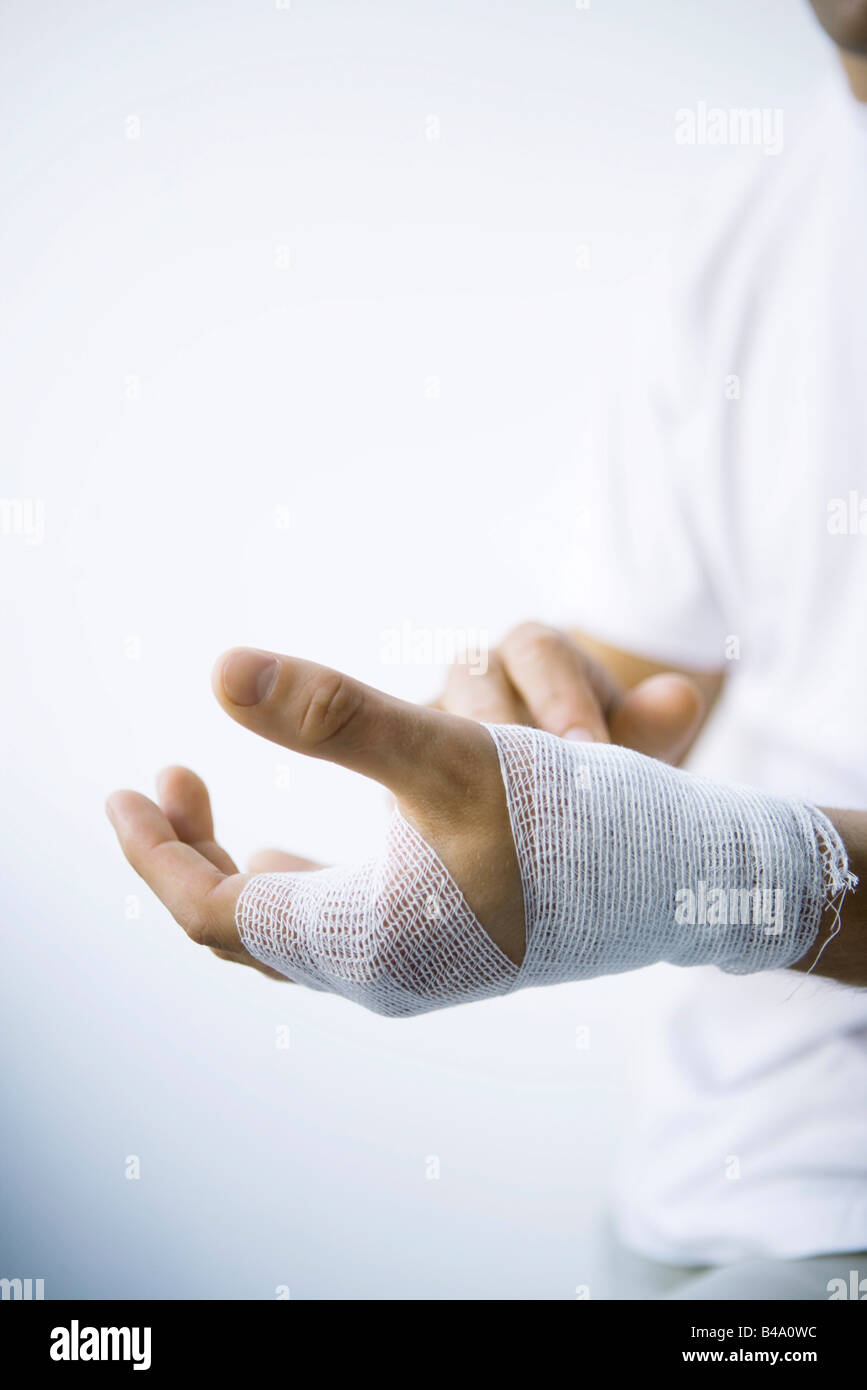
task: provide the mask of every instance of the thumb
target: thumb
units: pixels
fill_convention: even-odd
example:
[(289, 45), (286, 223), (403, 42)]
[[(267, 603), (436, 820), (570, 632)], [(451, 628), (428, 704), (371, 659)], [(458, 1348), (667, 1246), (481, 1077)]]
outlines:
[(256, 649), (234, 648), (217, 659), (212, 678), (213, 690), (224, 711), (247, 729), (289, 749), (341, 765), (382, 783), (404, 802), (449, 802), (467, 792), (497, 757), (489, 734), (473, 721), (399, 700), (338, 672), (311, 662)]
[(610, 720), (610, 734), (613, 742), (650, 756), (675, 763), (686, 750), (699, 725), (705, 709), (703, 696), (694, 681), (682, 675), (672, 673), (653, 676), (641, 682), (625, 695)]

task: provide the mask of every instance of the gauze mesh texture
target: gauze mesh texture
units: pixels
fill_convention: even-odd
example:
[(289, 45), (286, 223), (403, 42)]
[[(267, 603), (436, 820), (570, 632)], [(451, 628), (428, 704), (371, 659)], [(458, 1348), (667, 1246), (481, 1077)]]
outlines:
[(526, 931), (526, 954), (519, 968), (493, 943), (436, 853), (398, 811), (394, 813), (382, 857), (356, 867), (256, 875), (246, 883), (235, 912), (240, 935), (249, 954), (299, 983), (342, 995), (386, 1016), (406, 1016), (530, 987), (617, 973), (664, 961), (679, 965), (714, 964), (734, 974), (792, 965), (815, 941), (824, 907), (855, 884), (840, 837), (823, 813), (809, 805), (702, 778), (616, 746), (565, 741), (520, 725), (486, 725), (498, 751), (523, 890)]
[(509, 992), (518, 974), (518, 967), (498, 948), (471, 911), (455, 881), (435, 853), (398, 811), (389, 825), (384, 856), (356, 867), (255, 875), (247, 884), (236, 907), (236, 920), (243, 942), (250, 954), (295, 981), (344, 996), (387, 1016), (406, 1016)]

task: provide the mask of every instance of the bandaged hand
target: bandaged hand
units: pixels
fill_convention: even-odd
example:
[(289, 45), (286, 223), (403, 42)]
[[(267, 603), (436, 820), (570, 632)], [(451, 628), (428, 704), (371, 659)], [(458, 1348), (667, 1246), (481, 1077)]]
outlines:
[(850, 881), (843, 842), (824, 814), (811, 806), (707, 781), (614, 745), (567, 741), (527, 726), (482, 724), (434, 710), (412, 706), (310, 663), (241, 649), (218, 662), (214, 689), (226, 712), (250, 730), (309, 756), (322, 757), (373, 778), (391, 789), (398, 801), (381, 856), (355, 867), (242, 875), (214, 841), (209, 817), (180, 805), (159, 807), (133, 792), (115, 793), (108, 808), (126, 855), (195, 941), (304, 984), (342, 995), (387, 1016), (405, 1016), (533, 986), (585, 979), (664, 961), (684, 966), (711, 963), (736, 974), (781, 967), (802, 959), (816, 938), (823, 909)]

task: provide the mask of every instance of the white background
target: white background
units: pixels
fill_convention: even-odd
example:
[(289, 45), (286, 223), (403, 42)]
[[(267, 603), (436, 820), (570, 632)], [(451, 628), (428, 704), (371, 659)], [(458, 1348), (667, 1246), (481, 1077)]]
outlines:
[[(195, 949), (124, 863), (101, 809), (106, 793), (124, 784), (150, 792), (159, 766), (184, 761), (210, 783), (222, 841), (237, 858), (271, 843), (326, 861), (375, 851), (388, 813), (381, 791), (329, 766), (307, 764), (231, 724), (210, 695), (209, 671), (220, 650), (243, 642), (319, 659), (412, 699), (436, 693), (436, 669), (382, 664), (383, 630), (403, 622), (503, 630), (516, 620), (568, 610), (557, 569), (575, 534), (570, 472), (582, 443), (581, 401), (620, 304), (652, 264), (674, 209), (733, 161), (765, 154), (676, 145), (674, 111), (697, 104), (783, 108), (787, 141), (810, 116), (809, 91), (828, 49), (806, 6), (779, 0), (681, 3), (456, 0), (262, 3), (19, 3), (0, 9), (2, 497), (43, 503), (44, 539), (2, 535), (3, 1168), (0, 1276), (44, 1277), (47, 1296), (271, 1298), (285, 1284), (294, 1297), (572, 1297), (578, 1284), (603, 1297), (633, 1287), (601, 1263), (596, 1244), (615, 1144), (628, 1119), (631, 1068), (670, 982), (658, 971), (392, 1023), (335, 1000), (275, 985)], [(140, 1157), (141, 1179), (125, 1178), (127, 1156)]]

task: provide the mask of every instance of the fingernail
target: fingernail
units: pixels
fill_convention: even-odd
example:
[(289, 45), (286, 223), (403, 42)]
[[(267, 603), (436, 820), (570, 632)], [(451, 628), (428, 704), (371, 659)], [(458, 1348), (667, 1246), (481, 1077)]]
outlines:
[(594, 736), (586, 729), (582, 727), (576, 726), (569, 729), (564, 733), (563, 738), (567, 740), (583, 742), (586, 741), (595, 741)]
[(273, 690), (279, 672), (280, 662), (268, 654), (249, 649), (235, 652), (228, 657), (223, 666), (221, 676), (223, 688), (229, 700), (238, 706), (253, 706), (265, 700)]

